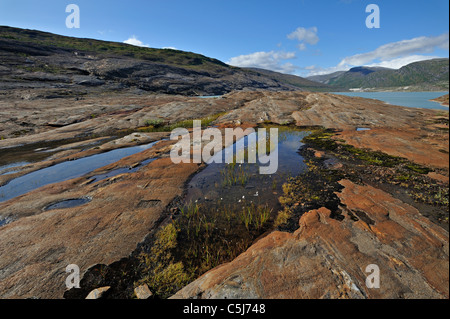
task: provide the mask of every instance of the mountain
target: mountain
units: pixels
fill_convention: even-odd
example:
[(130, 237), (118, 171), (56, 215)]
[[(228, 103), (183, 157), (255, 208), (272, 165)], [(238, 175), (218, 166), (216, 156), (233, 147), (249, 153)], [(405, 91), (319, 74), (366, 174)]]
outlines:
[(411, 63), (397, 70), (377, 67), (367, 67), (363, 66), (353, 68), (346, 72), (338, 72), (326, 75), (308, 77), (307, 79), (330, 85), (334, 87), (354, 88), (391, 89), (409, 87), (416, 89), (431, 90), (448, 90), (449, 86), (449, 58), (441, 58)]
[(338, 71), (336, 72), (330, 73), (328, 74), (318, 75), (306, 77), (306, 79), (324, 84), (328, 84), (330, 80), (336, 78), (341, 75), (345, 73), (347, 71)]
[(323, 89), (322, 85), (305, 80), (305, 87), (299, 78), (297, 82), (269, 72), (248, 70), (230, 66), (218, 60), (194, 53), (168, 49), (159, 49), (139, 47), (121, 43), (69, 37), (39, 31), (0, 26), (0, 94), (11, 94), (11, 90), (25, 91), (35, 95), (44, 90), (47, 97), (57, 97), (63, 95), (77, 95), (88, 92), (104, 92), (122, 90), (130, 90), (172, 94), (195, 95), (220, 95), (235, 90), (255, 90), (260, 89), (277, 91), (311, 89)]
[(323, 83), (322, 83), (294, 75), (281, 73), (273, 71), (257, 68), (248, 68), (246, 69), (256, 74), (269, 77), (278, 81), (281, 83), (283, 83), (304, 89), (312, 91), (328, 91), (333, 88)]

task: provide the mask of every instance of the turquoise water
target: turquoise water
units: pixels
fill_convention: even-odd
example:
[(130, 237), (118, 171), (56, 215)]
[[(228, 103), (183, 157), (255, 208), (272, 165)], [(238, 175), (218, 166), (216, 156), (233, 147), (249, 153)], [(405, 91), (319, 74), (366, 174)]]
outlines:
[(447, 92), (337, 92), (332, 94), (337, 94), (349, 96), (355, 96), (360, 97), (380, 100), (393, 105), (397, 105), (416, 108), (436, 109), (445, 110), (449, 110), (449, 108), (438, 103), (430, 101), (430, 99), (434, 99), (449, 93)]
[(223, 96), (221, 95), (213, 95), (209, 96), (198, 96), (198, 98), (206, 99), (209, 98), (220, 98)]

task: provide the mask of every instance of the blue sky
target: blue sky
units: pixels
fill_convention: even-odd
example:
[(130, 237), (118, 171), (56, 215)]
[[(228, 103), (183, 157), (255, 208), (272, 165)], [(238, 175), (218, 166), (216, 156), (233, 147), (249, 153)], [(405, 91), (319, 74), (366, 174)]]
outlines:
[[(260, 67), (303, 76), (332, 72), (360, 65), (374, 65), (397, 68), (414, 61), (436, 57), (448, 57), (449, 0), (406, 1), (402, 0), (280, 0), (276, 1), (254, 0), (149, 0), (145, 1), (131, 0), (126, 1), (82, 0), (0, 0), (0, 25), (4, 25), (46, 31), (64, 35), (128, 43), (158, 48), (169, 47), (203, 54), (237, 66)], [(67, 29), (65, 22), (68, 15), (65, 11), (66, 6), (72, 3), (80, 7), (80, 29)], [(366, 28), (366, 5), (377, 4), (380, 9), (380, 28)]]

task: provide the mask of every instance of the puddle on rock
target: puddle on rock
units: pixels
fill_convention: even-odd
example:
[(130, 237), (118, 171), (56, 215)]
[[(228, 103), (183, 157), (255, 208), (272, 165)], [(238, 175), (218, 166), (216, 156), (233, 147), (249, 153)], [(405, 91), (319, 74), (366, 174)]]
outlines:
[[(4, 148), (0, 148), (0, 175), (5, 175), (19, 172), (22, 166), (32, 163), (34, 163), (46, 160), (58, 152), (72, 149), (81, 151), (107, 141), (117, 138), (119, 136), (108, 136), (86, 144), (82, 142), (93, 139), (89, 137), (81, 138), (76, 138), (47, 142), (41, 142)], [(11, 168), (16, 168), (18, 169), (11, 170)]]
[(20, 171), (20, 167), (21, 167), (30, 163), (28, 162), (23, 161), (21, 162), (16, 162), (0, 166), (0, 175), (7, 175), (15, 173)]
[(71, 208), (83, 205), (90, 202), (93, 199), (90, 197), (84, 197), (82, 198), (70, 199), (64, 200), (51, 204), (44, 208), (44, 212), (45, 211), (60, 209)]
[(154, 146), (159, 141), (156, 141), (149, 144), (118, 149), (70, 161), (63, 162), (25, 175), (12, 180), (8, 183), (0, 188), (0, 202), (6, 201), (13, 198), (24, 194), (28, 192), (49, 184), (60, 182), (75, 178), (80, 177), (99, 168), (116, 162), (123, 158), (146, 150)]
[(11, 218), (5, 217), (7, 218), (1, 218), (0, 216), (0, 227), (4, 226), (12, 222), (13, 220)]
[(211, 95), (209, 96), (197, 96), (197, 98), (206, 99), (216, 99), (224, 97), (221, 95)]
[[(177, 245), (174, 254), (178, 260), (182, 262), (189, 274), (195, 277), (225, 262), (231, 261), (248, 248), (255, 240), (266, 232), (272, 230), (274, 221), (281, 206), (278, 199), (282, 194), (283, 185), (289, 178), (305, 172), (307, 167), (298, 151), (302, 145), (301, 141), (309, 132), (283, 127), (279, 129), (278, 154), (278, 169), (276, 173), (271, 175), (260, 175), (259, 170), (260, 164), (216, 163), (210, 163), (200, 172), (194, 176), (188, 184), (188, 188), (184, 206), (179, 207), (178, 215), (174, 222), (177, 233)], [(247, 145), (248, 137), (244, 137), (244, 144)], [(224, 156), (226, 149), (219, 156)]]
[[(259, 171), (260, 164), (238, 163), (233, 164), (219, 163), (214, 163), (208, 164), (206, 168), (192, 178), (188, 185), (188, 192), (186, 198), (186, 202), (206, 203), (208, 206), (217, 205), (221, 206), (223, 203), (241, 205), (253, 203), (260, 205), (267, 205), (275, 210), (279, 208), (278, 199), (282, 191), (282, 185), (292, 176), (296, 176), (304, 171), (307, 167), (298, 151), (303, 144), (301, 140), (310, 133), (303, 131), (297, 131), (293, 129), (285, 130), (280, 129), (279, 133), (278, 150), (278, 169), (275, 174), (267, 175), (262, 175)], [(247, 150), (248, 137), (244, 137), (245, 146)], [(223, 150), (218, 156), (224, 157), (226, 150)]]
[(156, 158), (152, 158), (144, 161), (140, 163), (135, 167), (131, 168), (127, 167), (115, 169), (103, 174), (99, 174), (91, 177), (90, 180), (92, 182), (98, 182), (121, 174), (138, 172), (138, 170), (156, 160)]

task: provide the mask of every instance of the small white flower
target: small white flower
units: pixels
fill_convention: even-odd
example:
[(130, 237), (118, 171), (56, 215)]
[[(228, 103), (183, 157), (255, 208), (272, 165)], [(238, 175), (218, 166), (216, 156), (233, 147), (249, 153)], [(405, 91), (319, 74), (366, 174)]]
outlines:
[(242, 196), (242, 199), (245, 199), (245, 196)]

